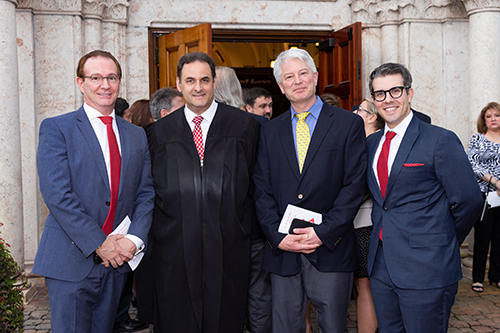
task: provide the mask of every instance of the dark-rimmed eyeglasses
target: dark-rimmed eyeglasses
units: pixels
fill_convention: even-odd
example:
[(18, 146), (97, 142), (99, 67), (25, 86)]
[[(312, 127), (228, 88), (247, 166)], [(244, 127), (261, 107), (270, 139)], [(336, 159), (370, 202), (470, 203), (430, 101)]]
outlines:
[(397, 99), (401, 97), (403, 93), (403, 91), (408, 89), (412, 87), (409, 86), (398, 86), (392, 88), (388, 90), (378, 90), (371, 93), (371, 94), (375, 101), (379, 102), (383, 102), (386, 98), (386, 95), (388, 92), (393, 99)]
[(119, 81), (120, 80), (118, 76), (116, 75), (110, 75), (105, 77), (98, 74), (92, 74), (94, 75), (87, 76), (83, 76), (83, 78), (89, 78), (91, 83), (96, 84), (101, 84), (105, 78), (108, 82), (110, 84), (117, 84)]

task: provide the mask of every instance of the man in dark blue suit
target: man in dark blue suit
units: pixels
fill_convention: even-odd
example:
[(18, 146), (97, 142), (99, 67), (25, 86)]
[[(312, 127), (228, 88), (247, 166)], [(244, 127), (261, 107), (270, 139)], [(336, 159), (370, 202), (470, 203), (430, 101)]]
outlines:
[(367, 181), (373, 200), (372, 222), (373, 228), (369, 249), (368, 270), (380, 332), (447, 332), (450, 313), (459, 282), (462, 277), (459, 247), (475, 222), (480, 209), (482, 198), (463, 147), (453, 132), (422, 122), (411, 112), (410, 103), (414, 95), (411, 74), (403, 65), (387, 62), (371, 72), (369, 86), (373, 101), (386, 123), (385, 129), (368, 137), (368, 166)]
[[(50, 299), (52, 333), (78, 332), (111, 333), (126, 274), (130, 269), (127, 262), (144, 249), (152, 218), (154, 191), (152, 182), (150, 158), (145, 131), (114, 115), (114, 106), (118, 96), (121, 77), (121, 66), (110, 53), (103, 51), (93, 51), (81, 58), (77, 70), (77, 84), (84, 97), (84, 105), (77, 111), (46, 119), (41, 123), (37, 156), (37, 163), (41, 193), (49, 210), (33, 269), (34, 273), (45, 276)], [(128, 216), (132, 222), (126, 235), (113, 235), (109, 234)]]
[[(305, 50), (293, 49), (281, 53), (275, 63), (274, 74), (281, 90), (291, 102), (291, 110), (262, 126), (257, 161), (254, 173), (256, 213), (269, 244), (265, 250), (263, 268), (271, 272), (272, 288), (272, 316), (273, 332), (306, 332), (305, 315), (308, 297), (317, 310), (319, 326), (323, 332), (345, 332), (347, 310), (357, 258), (353, 220), (364, 196), (367, 159), (364, 126), (361, 118), (344, 110), (326, 104), (315, 94), (318, 76), (313, 59)], [(284, 234), (277, 231), (288, 203), (322, 214), (322, 223), (316, 227), (296, 228), (294, 234)]]

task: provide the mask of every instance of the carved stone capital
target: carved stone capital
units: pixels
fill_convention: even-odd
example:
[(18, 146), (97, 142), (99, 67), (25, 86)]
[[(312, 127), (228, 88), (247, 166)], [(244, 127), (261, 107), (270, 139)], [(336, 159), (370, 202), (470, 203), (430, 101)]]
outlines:
[(115, 22), (120, 23), (126, 24), (127, 20), (127, 8), (129, 5), (128, 0), (83, 0), (82, 11), (84, 18), (92, 18), (101, 19), (105, 21)]
[(10, 2), (14, 4), (16, 7), (18, 5), (18, 1), (16, 0), (2, 0), (5, 1)]
[(461, 0), (384, 0), (380, 1), (372, 0), (352, 0), (348, 3), (351, 7), (354, 21), (360, 21), (366, 24), (380, 24), (388, 22), (396, 22), (404, 20), (440, 20), (454, 18), (466, 18), (466, 12)]
[(473, 12), (485, 10), (492, 9), (496, 11), (500, 10), (500, 2), (497, 0), (462, 0), (468, 14), (470, 14)]
[(126, 24), (128, 18), (127, 13), (128, 13), (127, 9), (129, 6), (128, 0), (115, 0), (107, 2), (110, 4), (106, 7), (103, 18), (108, 21), (116, 22)]
[(82, 13), (84, 18), (96, 18), (101, 19), (105, 4), (105, 0), (84, 0), (82, 6)]
[(81, 0), (18, 0), (18, 8), (31, 9), (35, 11), (46, 12), (79, 12), (81, 9)]

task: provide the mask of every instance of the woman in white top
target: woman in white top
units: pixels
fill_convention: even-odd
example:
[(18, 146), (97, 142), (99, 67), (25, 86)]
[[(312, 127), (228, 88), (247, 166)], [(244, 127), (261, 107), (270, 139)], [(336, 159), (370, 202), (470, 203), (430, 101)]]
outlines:
[[(500, 197), (500, 182), (498, 181), (500, 177), (500, 104), (492, 101), (483, 108), (478, 118), (477, 123), (478, 134), (473, 135), (469, 143), (467, 154), (473, 170), (476, 176), (480, 188), (484, 196), (489, 192), (496, 192)], [(483, 284), (489, 247), (491, 241), (490, 260), (490, 266), (488, 276), (489, 282), (500, 288), (500, 207), (490, 208), (486, 220), (475, 222), (474, 231), (473, 280), (472, 289), (476, 292), (482, 292), (484, 289)]]

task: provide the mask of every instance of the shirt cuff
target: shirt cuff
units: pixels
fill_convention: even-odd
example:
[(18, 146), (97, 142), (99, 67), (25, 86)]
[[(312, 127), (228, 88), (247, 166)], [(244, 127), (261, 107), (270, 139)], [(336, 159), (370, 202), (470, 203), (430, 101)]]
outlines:
[(125, 237), (126, 238), (132, 241), (136, 246), (137, 251), (136, 252), (134, 255), (136, 255), (144, 250), (144, 242), (138, 237), (134, 235), (128, 234), (126, 234)]

